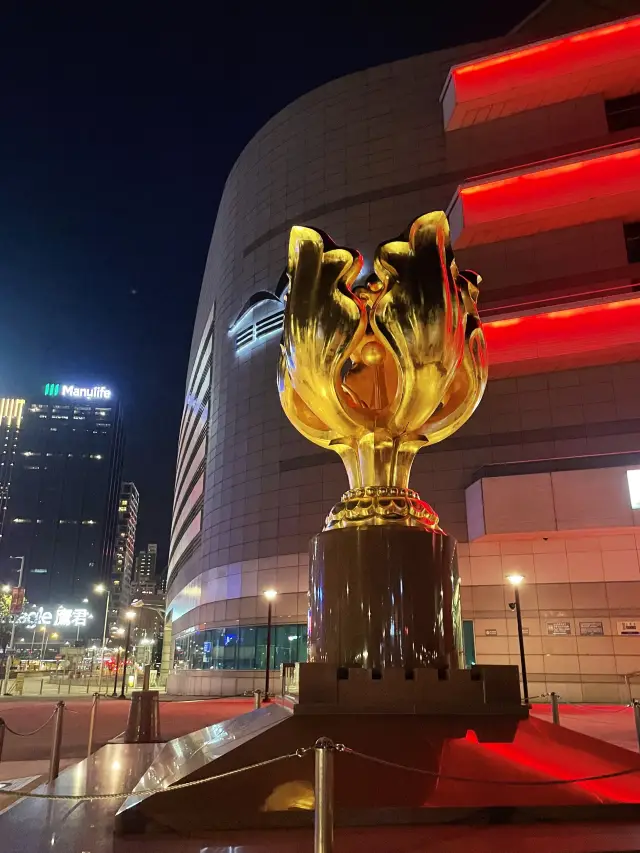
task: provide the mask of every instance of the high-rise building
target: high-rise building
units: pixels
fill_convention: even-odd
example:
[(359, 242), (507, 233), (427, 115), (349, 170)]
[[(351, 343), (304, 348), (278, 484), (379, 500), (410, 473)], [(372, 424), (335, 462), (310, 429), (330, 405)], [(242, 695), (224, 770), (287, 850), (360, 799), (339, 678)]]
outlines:
[(13, 565), (9, 560), (11, 555), (25, 555), (24, 583), (30, 603), (56, 606), (60, 603), (78, 602), (88, 594), (94, 584), (109, 578), (113, 559), (118, 493), (121, 481), (123, 438), (121, 409), (112, 392), (103, 386), (89, 388), (54, 383), (46, 385), (43, 393), (33, 398), (23, 407), (19, 443), (14, 459), (9, 501), (5, 514), (3, 535), (0, 541), (0, 577), (8, 577)]
[(135, 569), (133, 579), (133, 589), (136, 596), (153, 594), (156, 590), (156, 582), (157, 544), (149, 543), (146, 550), (138, 552), (135, 563)]
[(325, 230), (339, 246), (355, 247), (364, 254), (366, 280), (379, 242), (393, 239), (423, 212), (447, 210), (457, 266), (481, 272), (479, 311), (485, 327), (489, 362), (488, 389), (475, 415), (450, 439), (420, 452), (413, 466), (411, 484), (437, 512), (443, 529), (458, 539), (466, 662), (519, 664), (518, 643), (509, 573), (525, 576), (520, 591), (530, 696), (558, 691), (570, 702), (628, 702), (628, 678), (640, 669), (640, 295), (640, 19), (637, 3), (548, 0), (507, 34), (495, 17), (495, 39), (454, 47), (357, 72), (300, 97), (268, 122), (244, 148), (230, 174), (220, 202), (194, 327), (179, 448), (167, 597), (167, 635), (176, 666), (167, 683), (171, 693), (193, 690), (192, 670), (199, 669), (198, 689), (212, 693), (261, 685), (258, 670), (266, 663), (267, 607), (262, 591), (274, 587), (271, 665), (298, 660), (306, 655), (309, 538), (321, 530), (327, 513), (349, 486), (339, 457), (299, 436), (281, 412), (276, 383), (289, 231), (296, 222)]
[(135, 545), (139, 504), (139, 494), (134, 482), (123, 482), (121, 488), (118, 501), (115, 546), (111, 576), (110, 623), (114, 625), (123, 618), (123, 612), (130, 605), (131, 599)]
[(25, 400), (13, 398), (0, 398), (0, 543), (2, 539), (4, 523), (9, 503), (9, 490), (14, 467)]

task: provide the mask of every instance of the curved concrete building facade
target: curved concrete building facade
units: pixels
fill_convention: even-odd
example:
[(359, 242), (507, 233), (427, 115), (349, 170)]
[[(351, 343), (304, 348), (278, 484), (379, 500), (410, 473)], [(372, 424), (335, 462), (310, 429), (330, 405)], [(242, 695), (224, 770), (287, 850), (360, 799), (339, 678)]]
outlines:
[[(611, 66), (599, 86), (593, 66), (584, 70), (592, 90), (555, 79), (552, 86), (541, 62), (535, 99), (518, 80), (521, 49), (528, 39), (526, 27), (502, 39), (429, 54), (363, 71), (330, 83), (300, 98), (273, 118), (248, 144), (227, 179), (209, 252), (194, 330), (179, 447), (167, 597), (172, 636), (169, 690), (187, 694), (235, 693), (261, 685), (264, 676), (267, 605), (262, 592), (275, 588), (273, 667), (303, 659), (306, 652), (308, 540), (322, 528), (327, 511), (348, 485), (339, 457), (309, 444), (290, 425), (281, 410), (275, 383), (288, 233), (292, 223), (325, 229), (337, 243), (358, 248), (369, 262), (378, 243), (399, 234), (419, 213), (447, 209), (459, 266), (475, 268), (484, 276), (480, 304), (492, 353), (489, 389), (478, 411), (457, 436), (416, 458), (411, 485), (438, 511), (443, 528), (459, 539), (467, 659), (494, 663), (519, 661), (505, 575), (514, 568), (526, 575), (522, 593), (533, 694), (561, 684), (564, 696), (618, 698), (623, 684), (621, 669), (640, 661), (640, 638), (616, 633), (616, 623), (640, 619), (639, 524), (622, 489), (620, 513), (605, 529), (586, 514), (570, 522), (558, 517), (561, 490), (581, 489), (574, 476), (614, 478), (613, 491), (626, 481), (626, 469), (639, 464), (640, 413), (615, 395), (628, 379), (640, 376), (632, 341), (622, 347), (619, 327), (590, 347), (569, 344), (571, 332), (540, 352), (535, 333), (553, 310), (579, 311), (628, 298), (624, 283), (634, 267), (626, 235), (636, 218), (632, 204), (609, 205), (604, 216), (589, 215), (577, 188), (557, 222), (530, 198), (521, 212), (514, 195), (491, 206), (493, 194), (532, 169), (545, 173), (596, 148), (606, 160), (612, 145), (634, 151), (633, 134), (611, 122), (609, 104), (640, 92), (640, 84), (619, 68), (620, 85), (612, 84)], [(503, 93), (486, 75), (510, 61), (510, 91)], [(536, 38), (555, 35), (558, 23), (536, 19)], [(624, 569), (605, 554), (624, 551)], [(589, 459), (574, 470), (566, 459)], [(591, 634), (581, 634), (580, 624), (592, 624)], [(517, 341), (510, 330), (525, 323)], [(620, 61), (621, 45), (609, 46)], [(603, 400), (590, 397), (595, 385)], [(509, 60), (494, 57), (507, 49)]]

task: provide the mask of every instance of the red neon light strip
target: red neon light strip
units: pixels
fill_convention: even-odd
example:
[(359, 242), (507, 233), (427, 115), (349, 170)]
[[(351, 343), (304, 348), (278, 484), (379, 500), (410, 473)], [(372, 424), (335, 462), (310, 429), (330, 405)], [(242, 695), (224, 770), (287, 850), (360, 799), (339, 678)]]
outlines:
[(640, 325), (640, 298), (598, 304), (484, 323), (490, 365), (505, 364), (539, 358), (591, 352), (638, 344), (638, 329)]
[[(640, 27), (640, 17), (636, 17), (620, 23), (592, 29), (584, 32), (558, 38), (550, 41), (486, 58), (478, 61), (456, 67), (451, 71), (455, 77), (490, 68), (507, 63), (525, 59), (533, 55), (544, 53), (550, 54), (554, 52), (558, 55), (562, 53), (572, 52), (572, 46), (576, 44), (580, 45), (598, 39), (609, 38), (619, 33), (627, 33)], [(547, 56), (544, 61), (552, 62), (552, 56)]]
[(636, 160), (640, 163), (640, 148), (634, 148), (598, 157), (594, 157), (576, 162), (559, 165), (497, 180), (460, 188), (460, 195), (464, 197), (501, 188), (513, 187), (528, 182), (554, 178), (561, 175), (582, 170), (602, 171), (603, 167), (610, 171), (610, 165), (622, 160)]

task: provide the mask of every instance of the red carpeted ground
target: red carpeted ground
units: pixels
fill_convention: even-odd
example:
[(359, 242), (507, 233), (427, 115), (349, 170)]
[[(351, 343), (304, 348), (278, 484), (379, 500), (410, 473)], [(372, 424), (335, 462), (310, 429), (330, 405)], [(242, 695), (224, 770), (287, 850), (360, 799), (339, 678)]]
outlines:
[[(611, 744), (535, 718), (519, 724), (514, 742), (510, 744), (480, 744), (471, 731), (465, 739), (451, 740), (444, 746), (441, 765), (442, 775), (435, 794), (428, 801), (429, 806), (450, 806), (463, 804), (467, 806), (568, 805), (607, 803), (640, 803), (640, 756)], [(548, 782), (611, 774), (635, 768), (638, 772), (607, 779), (598, 779), (572, 784), (547, 784), (525, 785), (524, 782)], [(479, 781), (473, 784), (446, 778), (448, 776), (468, 777)]]

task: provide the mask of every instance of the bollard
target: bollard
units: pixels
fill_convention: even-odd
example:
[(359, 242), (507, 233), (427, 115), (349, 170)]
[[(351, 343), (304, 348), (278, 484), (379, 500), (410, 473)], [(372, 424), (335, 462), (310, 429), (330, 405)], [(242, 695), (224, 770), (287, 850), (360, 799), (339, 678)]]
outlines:
[(634, 698), (633, 703), (634, 715), (636, 731), (638, 741), (639, 751), (640, 749), (640, 700)]
[(65, 704), (61, 699), (57, 704), (52, 745), (48, 783), (52, 785), (59, 773), (60, 758), (63, 729), (63, 723)]
[(261, 706), (261, 699), (262, 691), (259, 689), (255, 690), (254, 691), (254, 709), (259, 709)]
[(316, 741), (315, 748), (315, 803), (314, 826), (314, 853), (333, 853), (333, 766), (335, 745), (329, 738), (321, 738)]
[(93, 699), (90, 716), (90, 723), (88, 740), (87, 755), (88, 759), (91, 756), (93, 743), (95, 724), (100, 694), (96, 692), (93, 695)]
[(159, 704), (159, 692), (155, 689), (145, 691), (136, 691), (132, 693), (126, 729), (124, 735), (124, 743), (156, 743), (161, 742)]
[(552, 712), (552, 722), (557, 725), (561, 724), (560, 723), (559, 706), (559, 695), (554, 692), (550, 693)]
[(4, 719), (0, 717), (0, 761), (1, 763), (4, 743), (5, 734), (6, 730), (6, 725)]

